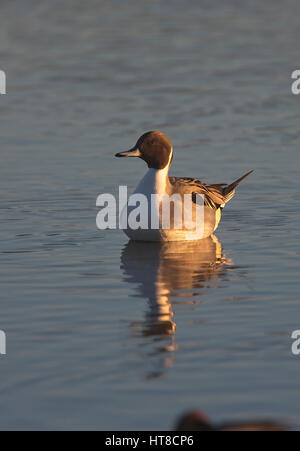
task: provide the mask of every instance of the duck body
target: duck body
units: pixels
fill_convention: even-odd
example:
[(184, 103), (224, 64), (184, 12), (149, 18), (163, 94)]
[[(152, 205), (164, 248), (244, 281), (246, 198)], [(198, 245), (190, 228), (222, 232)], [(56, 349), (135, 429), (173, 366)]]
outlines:
[(186, 241), (203, 239), (212, 235), (220, 223), (222, 209), (227, 202), (233, 197), (236, 187), (241, 180), (251, 173), (250, 172), (230, 185), (224, 184), (207, 185), (196, 179), (185, 177), (169, 177), (168, 173), (173, 156), (173, 149), (169, 139), (162, 133), (157, 131), (144, 134), (137, 142), (136, 146), (131, 150), (117, 154), (118, 157), (140, 157), (148, 163), (148, 171), (139, 183), (133, 194), (132, 199), (138, 199), (141, 194), (147, 200), (143, 211), (148, 219), (139, 226), (131, 221), (136, 205), (130, 199), (121, 214), (123, 224), (125, 223), (124, 231), (130, 239), (141, 241)]
[[(138, 241), (151, 241), (155, 242), (176, 241), (186, 241), (202, 239), (211, 236), (217, 226), (218, 219), (221, 215), (221, 209), (218, 213), (209, 207), (202, 204), (198, 205), (191, 201), (190, 204), (185, 204), (184, 195), (192, 195), (194, 191), (189, 184), (184, 182), (184, 179), (170, 178), (165, 170), (157, 170), (150, 168), (137, 186), (133, 194), (141, 194), (146, 197), (148, 206), (147, 216), (149, 220), (147, 224), (147, 228), (133, 228), (127, 227), (124, 231), (130, 239)], [(165, 195), (172, 199), (170, 206), (170, 227), (163, 227), (163, 211), (162, 202)], [(176, 228), (174, 217), (178, 211), (182, 211), (181, 220), (182, 227)], [(127, 204), (122, 215), (127, 215), (127, 220), (135, 207)], [(191, 220), (184, 220), (185, 209), (187, 211), (191, 204), (192, 214)], [(159, 228), (151, 226), (155, 220), (151, 222), (152, 218), (157, 218), (156, 224), (160, 224)]]

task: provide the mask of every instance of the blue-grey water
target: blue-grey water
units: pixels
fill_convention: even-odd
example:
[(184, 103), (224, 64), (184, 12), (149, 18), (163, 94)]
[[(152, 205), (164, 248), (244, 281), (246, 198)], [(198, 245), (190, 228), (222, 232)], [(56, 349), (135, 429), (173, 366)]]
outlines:
[[(299, 7), (297, 0), (235, 1), (163, 0), (65, 1), (5, 0), (0, 6), (0, 68), (7, 74), (7, 94), (0, 96), (1, 161), (0, 170), (0, 272), (1, 284), (0, 327), (7, 335), (7, 355), (0, 356), (0, 429), (139, 429), (171, 429), (180, 412), (199, 407), (215, 420), (269, 417), (285, 420), (300, 428), (300, 357), (291, 353), (291, 332), (300, 328), (299, 272), (300, 242), (299, 223), (300, 97), (291, 93), (291, 72), (299, 68)], [(175, 153), (171, 175), (198, 177), (208, 183), (231, 182), (252, 168), (256, 171), (241, 184), (236, 196), (227, 206), (215, 238), (199, 243), (158, 245), (129, 243), (121, 230), (96, 230), (96, 195), (116, 192), (119, 184), (133, 188), (146, 169), (142, 160), (113, 159), (114, 153), (130, 148), (144, 131), (159, 128), (172, 138)]]

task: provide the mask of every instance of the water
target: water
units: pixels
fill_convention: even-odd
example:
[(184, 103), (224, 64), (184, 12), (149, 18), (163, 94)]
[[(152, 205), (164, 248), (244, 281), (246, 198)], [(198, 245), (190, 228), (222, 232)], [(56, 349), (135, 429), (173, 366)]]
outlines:
[[(299, 59), (298, 39), (299, 19), (297, 0), (236, 2), (175, 1), (63, 1), (41, 2), (32, 0), (1, 3), (1, 69), (7, 72), (7, 96), (0, 96), (1, 114), (0, 240), (1, 300), (0, 328), (7, 333), (7, 356), (0, 356), (1, 429), (169, 429), (182, 411), (197, 406), (217, 420), (269, 416), (288, 421), (300, 428), (299, 389), (300, 358), (291, 354), (291, 332), (299, 327), (299, 193), (299, 97), (291, 95), (291, 74)], [(142, 161), (113, 159), (113, 154), (131, 147), (139, 135), (150, 129), (160, 129), (171, 137), (176, 151), (171, 173), (180, 176), (194, 176), (211, 183), (230, 182), (252, 168), (256, 172), (241, 184), (236, 197), (227, 206), (215, 238), (201, 243), (163, 246), (129, 243), (121, 231), (97, 231), (95, 224), (97, 194), (117, 191), (118, 184), (127, 184), (132, 190), (146, 169)]]

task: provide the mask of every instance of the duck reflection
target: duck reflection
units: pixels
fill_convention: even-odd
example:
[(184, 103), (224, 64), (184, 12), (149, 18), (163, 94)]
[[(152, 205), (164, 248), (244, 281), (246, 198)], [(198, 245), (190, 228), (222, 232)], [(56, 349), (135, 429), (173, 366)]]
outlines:
[[(153, 353), (163, 353), (175, 351), (177, 347), (175, 340), (176, 324), (172, 307), (172, 301), (178, 303), (180, 299), (185, 304), (194, 304), (196, 300), (203, 292), (206, 282), (217, 279), (225, 264), (231, 263), (222, 255), (222, 245), (215, 236), (198, 241), (154, 243), (129, 241), (123, 249), (121, 259), (121, 268), (124, 272), (124, 280), (129, 283), (139, 284), (135, 296), (148, 299), (148, 307), (143, 321), (132, 323), (131, 328), (137, 335), (145, 337), (153, 337), (152, 343), (160, 344)], [(163, 362), (163, 368), (172, 366), (174, 361), (169, 353)], [(161, 370), (152, 375), (160, 376), (162, 372)]]

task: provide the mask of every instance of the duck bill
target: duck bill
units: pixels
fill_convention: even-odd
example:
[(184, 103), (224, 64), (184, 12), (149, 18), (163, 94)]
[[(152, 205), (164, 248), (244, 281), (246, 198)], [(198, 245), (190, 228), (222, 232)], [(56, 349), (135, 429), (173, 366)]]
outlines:
[(139, 149), (135, 147), (127, 151), (121, 152), (114, 155), (117, 157), (141, 157), (141, 153)]

